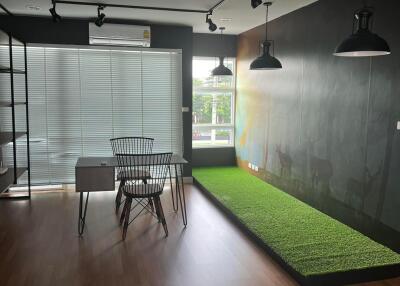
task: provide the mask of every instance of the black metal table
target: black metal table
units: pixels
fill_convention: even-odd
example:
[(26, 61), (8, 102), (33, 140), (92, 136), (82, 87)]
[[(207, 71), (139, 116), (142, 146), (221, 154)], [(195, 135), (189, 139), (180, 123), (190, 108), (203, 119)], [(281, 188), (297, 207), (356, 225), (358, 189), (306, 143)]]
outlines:
[[(83, 234), (85, 226), (86, 216), (90, 192), (113, 191), (115, 190), (115, 168), (118, 166), (116, 157), (80, 157), (77, 162), (75, 168), (76, 192), (80, 193), (78, 227), (79, 236)], [(183, 177), (183, 165), (189, 163), (181, 156), (173, 153), (170, 164), (168, 167), (170, 179), (173, 207), (174, 211), (178, 212), (180, 205), (184, 228), (187, 226), (187, 217), (185, 195)], [(173, 171), (175, 176), (175, 191), (172, 183)], [(84, 202), (84, 193), (87, 192), (85, 203)]]

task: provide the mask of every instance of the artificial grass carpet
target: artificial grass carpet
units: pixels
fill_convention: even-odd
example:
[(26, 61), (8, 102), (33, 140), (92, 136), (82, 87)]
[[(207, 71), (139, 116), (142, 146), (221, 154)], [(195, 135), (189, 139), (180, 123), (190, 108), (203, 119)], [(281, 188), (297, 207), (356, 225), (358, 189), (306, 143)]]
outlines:
[(211, 167), (193, 169), (193, 176), (224, 205), (229, 209), (254, 233), (260, 238), (294, 269), (304, 276), (318, 275), (330, 273), (348, 271), (400, 263), (400, 255), (345, 225), (313, 208), (269, 184), (237, 167)]

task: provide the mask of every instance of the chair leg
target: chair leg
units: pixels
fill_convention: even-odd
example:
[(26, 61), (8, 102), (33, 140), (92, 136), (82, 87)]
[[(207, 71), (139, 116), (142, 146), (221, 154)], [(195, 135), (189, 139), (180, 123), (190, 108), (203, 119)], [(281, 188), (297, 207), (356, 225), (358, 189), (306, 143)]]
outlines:
[[(148, 203), (150, 207), (151, 210), (154, 211), (154, 205), (152, 199), (153, 198), (148, 198)], [(145, 184), (146, 186), (147, 182), (147, 179), (142, 179), (144, 185)]]
[(125, 206), (127, 206), (127, 209), (125, 211), (125, 219), (123, 229), (123, 233), (122, 237), (124, 241), (125, 240), (128, 226), (129, 226), (129, 221), (130, 211), (132, 200), (131, 198), (127, 198), (126, 201)]
[(158, 220), (159, 224), (160, 223), (162, 219), (160, 213), (159, 207), (155, 196), (154, 198), (153, 196), (152, 200), (154, 201), (154, 205), (156, 213)]
[(161, 201), (159, 196), (157, 196), (153, 199), (155, 199), (155, 202), (158, 207), (160, 216), (161, 217), (161, 221), (165, 232), (166, 238), (168, 235), (168, 231), (166, 222), (162, 206)]
[(148, 199), (148, 203), (149, 205), (151, 210), (154, 211), (154, 206), (152, 198), (150, 198)]
[(116, 209), (116, 213), (118, 213), (121, 203), (122, 195), (122, 187), (124, 186), (125, 182), (124, 180), (121, 180), (117, 193), (116, 200), (115, 198)]
[(121, 226), (123, 222), (126, 214), (126, 212), (130, 212), (130, 206), (128, 211), (128, 200), (125, 200), (125, 204), (124, 205), (123, 210), (120, 217), (120, 224)]

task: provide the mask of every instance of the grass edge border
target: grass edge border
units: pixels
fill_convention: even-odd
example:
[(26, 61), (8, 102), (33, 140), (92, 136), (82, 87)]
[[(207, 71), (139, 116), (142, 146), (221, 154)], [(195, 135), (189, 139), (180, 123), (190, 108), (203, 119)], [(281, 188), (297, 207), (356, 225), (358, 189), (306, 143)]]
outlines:
[(265, 251), (270, 256), (293, 278), (301, 285), (314, 286), (328, 286), (330, 285), (335, 286), (347, 284), (363, 283), (399, 277), (400, 275), (400, 264), (389, 265), (370, 268), (360, 269), (349, 271), (324, 274), (316, 275), (304, 276), (287, 263), (265, 242), (253, 232), (228, 208), (222, 203), (193, 176), (193, 183), (201, 192), (210, 201), (236, 226), (259, 247)]

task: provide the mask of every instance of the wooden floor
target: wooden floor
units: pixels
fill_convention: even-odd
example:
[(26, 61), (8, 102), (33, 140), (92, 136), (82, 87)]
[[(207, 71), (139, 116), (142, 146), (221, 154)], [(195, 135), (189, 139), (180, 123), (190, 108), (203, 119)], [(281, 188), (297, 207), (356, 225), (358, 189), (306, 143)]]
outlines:
[[(165, 238), (162, 226), (148, 214), (144, 215), (130, 225), (126, 241), (121, 241), (121, 232), (113, 206), (114, 192), (91, 194), (87, 220), (87, 228), (82, 239), (77, 236), (78, 194), (68, 192), (34, 194), (31, 201), (0, 201), (0, 285), (38, 285), (42, 286), (51, 285), (129, 285), (216, 286), (298, 285), (275, 262), (255, 246), (234, 226), (193, 186), (186, 185), (189, 226), (184, 230), (180, 214), (172, 212), (170, 192), (166, 190), (162, 196), (162, 200), (169, 230), (169, 237)], [(364, 284), (369, 286), (388, 285), (400, 285), (400, 279)]]

